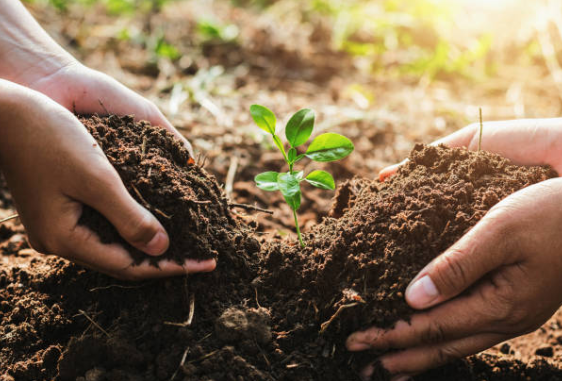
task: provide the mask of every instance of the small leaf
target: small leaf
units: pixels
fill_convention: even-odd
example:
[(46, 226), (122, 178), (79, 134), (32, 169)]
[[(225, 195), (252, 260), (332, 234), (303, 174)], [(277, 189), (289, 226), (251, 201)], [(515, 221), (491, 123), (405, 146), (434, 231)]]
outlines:
[(297, 162), (306, 156), (305, 154), (302, 154), (298, 155), (295, 159), (293, 163), (296, 163)]
[(288, 140), (292, 147), (297, 147), (305, 143), (311, 136), (314, 125), (315, 116), (314, 111), (307, 109), (303, 109), (295, 113), (287, 123), (285, 132), (287, 140)]
[(259, 105), (252, 105), (250, 108), (250, 112), (253, 119), (257, 126), (263, 130), (273, 135), (275, 134), (276, 118), (273, 112), (267, 108), (263, 106)]
[(265, 172), (257, 175), (254, 179), (258, 188), (267, 191), (275, 191), (279, 190), (278, 179), (279, 174), (276, 172), (271, 171)]
[(297, 175), (295, 175), (297, 179), (301, 180), (303, 179), (304, 171), (302, 170), (299, 172), (295, 174)]
[(334, 179), (331, 174), (325, 171), (320, 170), (316, 170), (307, 175), (305, 180), (312, 185), (319, 188), (329, 190), (335, 190), (335, 183)]
[(300, 207), (301, 201), (301, 196), (300, 183), (298, 178), (294, 175), (287, 173), (283, 173), (278, 175), (278, 183), (279, 189), (282, 193), (286, 201), (291, 208), (296, 211)]
[(328, 162), (341, 159), (349, 155), (354, 149), (354, 145), (348, 138), (336, 133), (326, 133), (318, 136), (311, 143), (306, 152), (306, 156), (315, 161), (322, 162)]
[(292, 147), (293, 148), (290, 148), (287, 154), (289, 162), (290, 163), (294, 163), (297, 156), (297, 152), (296, 148)]

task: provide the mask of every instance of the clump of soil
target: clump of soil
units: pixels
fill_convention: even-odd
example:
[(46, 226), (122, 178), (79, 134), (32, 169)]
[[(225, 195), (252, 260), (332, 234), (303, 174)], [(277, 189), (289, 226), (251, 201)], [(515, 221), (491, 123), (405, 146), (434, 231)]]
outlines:
[(416, 145), (410, 155), (408, 163), (401, 168), (397, 174), (385, 183), (358, 179), (346, 182), (339, 189), (331, 215), (306, 235), (306, 249), (284, 243), (271, 245), (265, 261), (265, 271), (260, 275), (268, 287), (279, 296), (274, 309), (284, 308), (288, 312), (279, 322), (280, 330), (289, 331), (299, 325), (311, 325), (329, 337), (337, 337), (340, 341), (353, 331), (374, 325), (383, 328), (391, 327), (398, 319), (407, 319), (414, 312), (405, 302), (404, 293), (411, 280), (424, 266), (454, 243), (482, 218), (491, 207), (510, 194), (529, 185), (557, 176), (555, 171), (546, 167), (520, 167), (499, 156), (484, 152), (472, 152), (462, 149)]
[(92, 116), (79, 118), (103, 150), (110, 162), (116, 169), (130, 194), (142, 205), (154, 214), (169, 234), (170, 240), (170, 247), (164, 255), (157, 258), (146, 255), (124, 241), (113, 226), (100, 214), (92, 208), (86, 207), (79, 222), (97, 233), (103, 243), (119, 242), (130, 252), (137, 264), (148, 259), (155, 265), (158, 260), (169, 258), (181, 264), (188, 258), (195, 259), (204, 259), (215, 258), (221, 254), (235, 251), (235, 244), (244, 239), (244, 235), (239, 232), (239, 225), (231, 216), (228, 203), (214, 177), (210, 175), (202, 168), (195, 164), (188, 151), (171, 133), (160, 127), (151, 126), (148, 122), (135, 122), (131, 116), (120, 117), (114, 115), (107, 117)]

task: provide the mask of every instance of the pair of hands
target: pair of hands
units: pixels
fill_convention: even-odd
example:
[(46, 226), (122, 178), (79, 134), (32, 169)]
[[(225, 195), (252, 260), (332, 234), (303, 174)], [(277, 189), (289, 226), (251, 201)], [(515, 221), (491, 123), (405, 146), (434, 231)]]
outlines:
[[(493, 207), (479, 223), (449, 249), (425, 267), (410, 284), (405, 294), (406, 300), (411, 307), (420, 311), (413, 316), (410, 323), (400, 321), (391, 331), (374, 328), (352, 334), (346, 342), (350, 351), (400, 349), (401, 351), (382, 356), (378, 361), (394, 376), (393, 381), (402, 381), (426, 370), (456, 359), (480, 352), (508, 339), (536, 330), (552, 316), (562, 303), (562, 178), (556, 178), (530, 186), (511, 195)], [(562, 174), (562, 119), (545, 119), (485, 123), (481, 149), (499, 154), (521, 165), (549, 165)], [(434, 143), (477, 150), (478, 145), (479, 125), (471, 125)], [(383, 180), (396, 172), (399, 164), (382, 170), (380, 176)], [(361, 376), (367, 380), (373, 372), (372, 364), (362, 371)]]
[(105, 245), (88, 229), (77, 224), (84, 204), (94, 207), (107, 218), (130, 244), (150, 255), (159, 256), (167, 250), (169, 243), (168, 235), (155, 217), (130, 196), (118, 175), (92, 137), (71, 111), (75, 111), (79, 114), (106, 113), (105, 109), (117, 115), (133, 114), (137, 120), (148, 120), (154, 125), (160, 125), (172, 132), (191, 149), (189, 143), (166, 119), (154, 104), (106, 75), (86, 67), (66, 55), (58, 63), (49, 66), (49, 71), (34, 68), (20, 72), (13, 82), (0, 79), (0, 166), (11, 190), (22, 221), (26, 228), (31, 246), (39, 252), (56, 254), (121, 279), (137, 279), (178, 275), (194, 272), (213, 270), (216, 264), (214, 260), (199, 262), (189, 260), (182, 266), (167, 260), (161, 261), (159, 269), (145, 263), (134, 267), (129, 255), (119, 244)]

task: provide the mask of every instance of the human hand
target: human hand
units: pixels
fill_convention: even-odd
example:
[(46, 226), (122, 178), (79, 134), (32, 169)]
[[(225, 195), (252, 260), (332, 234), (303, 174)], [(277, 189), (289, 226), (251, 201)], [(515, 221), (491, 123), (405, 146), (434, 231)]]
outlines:
[[(494, 206), (478, 224), (448, 250), (425, 267), (411, 283), (406, 292), (406, 300), (412, 308), (425, 311), (414, 314), (410, 323), (400, 321), (391, 331), (374, 328), (352, 334), (347, 341), (348, 349), (354, 351), (399, 349), (403, 350), (382, 356), (379, 362), (399, 381), (428, 369), (441, 365), (453, 359), (474, 354), (513, 337), (533, 331), (546, 321), (562, 304), (562, 237), (559, 232), (562, 221), (562, 179), (558, 178), (533, 185), (513, 194)], [(562, 169), (562, 157), (558, 148), (562, 142), (562, 123), (560, 119), (489, 123), (484, 126), (482, 148), (502, 155), (521, 165), (551, 164), (559, 173)], [(470, 126), (437, 142), (452, 146), (464, 146), (474, 150), (478, 144), (478, 126)], [(362, 376), (368, 379), (374, 370), (372, 364), (362, 371)]]
[(150, 255), (160, 255), (166, 251), (169, 241), (167, 234), (156, 218), (134, 200), (94, 139), (72, 113), (44, 95), (0, 79), (0, 166), (5, 176), (33, 248), (43, 253), (52, 253), (119, 278), (130, 279), (170, 276), (194, 272), (213, 270), (216, 264), (214, 260), (200, 262), (189, 260), (182, 266), (169, 261), (161, 261), (159, 270), (146, 262), (138, 266), (132, 266), (132, 258), (119, 244), (106, 245), (101, 244), (97, 236), (85, 227), (77, 224), (82, 212), (82, 205), (87, 204), (102, 213), (116, 228), (124, 239), (132, 245)]
[(164, 127), (183, 142), (193, 158), (193, 149), (189, 142), (164, 116), (155, 104), (120, 83), (108, 75), (89, 68), (72, 59), (65, 58), (59, 65), (49, 67), (49, 72), (44, 72), (41, 77), (37, 77), (36, 73), (30, 74), (30, 78), (21, 80), (26, 83), (29, 87), (46, 95), (70, 111), (83, 115), (94, 114), (105, 115), (109, 113), (119, 115), (133, 115), (136, 120), (148, 120), (152, 125)]

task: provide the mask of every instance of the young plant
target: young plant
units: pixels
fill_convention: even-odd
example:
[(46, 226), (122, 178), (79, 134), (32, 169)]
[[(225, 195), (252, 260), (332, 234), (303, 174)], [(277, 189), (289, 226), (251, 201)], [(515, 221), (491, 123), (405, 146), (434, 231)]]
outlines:
[(305, 144), (311, 136), (314, 127), (315, 115), (313, 110), (303, 109), (294, 114), (287, 123), (285, 130), (285, 134), (290, 147), (286, 152), (283, 142), (276, 133), (276, 117), (273, 112), (264, 106), (252, 105), (250, 109), (251, 116), (258, 127), (271, 135), (274, 143), (281, 153), (288, 167), (288, 172), (280, 173), (272, 171), (261, 173), (255, 177), (255, 182), (260, 189), (268, 191), (281, 191), (286, 201), (292, 210), (297, 233), (301, 248), (305, 246), (301, 234), (297, 216), (297, 212), (301, 203), (301, 182), (306, 181), (311, 185), (322, 189), (335, 190), (335, 181), (331, 174), (322, 170), (314, 170), (305, 176), (303, 171), (295, 171), (294, 166), (297, 162), (306, 157), (316, 162), (329, 162), (343, 159), (354, 150), (354, 146), (348, 138), (336, 133), (325, 133), (318, 136), (313, 140), (304, 153), (299, 154), (297, 148)]

